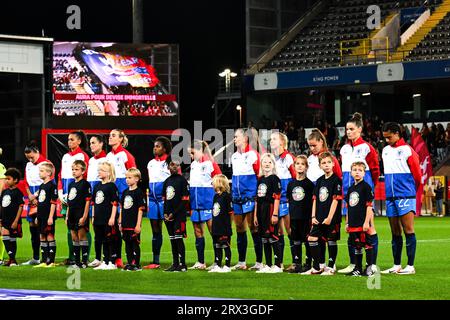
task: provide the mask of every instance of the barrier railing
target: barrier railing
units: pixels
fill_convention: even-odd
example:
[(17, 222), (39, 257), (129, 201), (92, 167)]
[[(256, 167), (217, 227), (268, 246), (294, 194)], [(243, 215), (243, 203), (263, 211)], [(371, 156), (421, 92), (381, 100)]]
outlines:
[[(389, 37), (381, 37), (379, 38), (369, 38), (350, 40), (340, 41), (340, 64), (342, 65), (349, 61), (354, 60), (354, 57), (365, 56), (369, 59), (373, 59), (380, 58), (380, 56), (384, 55), (383, 61), (389, 62), (390, 50)], [(383, 47), (380, 49), (374, 48), (374, 44), (377, 47)], [(352, 45), (356, 42), (358, 45), (356, 46)]]

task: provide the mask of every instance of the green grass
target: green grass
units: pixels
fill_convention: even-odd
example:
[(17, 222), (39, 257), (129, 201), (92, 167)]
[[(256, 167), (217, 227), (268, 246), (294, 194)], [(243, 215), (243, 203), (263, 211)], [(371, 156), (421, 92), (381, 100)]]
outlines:
[[(166, 273), (161, 270), (146, 270), (135, 272), (81, 270), (81, 291), (135, 293), (253, 299), (293, 299), (297, 300), (316, 299), (362, 299), (366, 300), (379, 299), (450, 299), (450, 275), (447, 271), (450, 264), (450, 219), (426, 218), (416, 218), (416, 232), (418, 240), (415, 266), (417, 274), (409, 276), (389, 275), (382, 275), (380, 279), (380, 289), (369, 290), (367, 286), (367, 278), (351, 278), (340, 275), (330, 277), (312, 276), (303, 276), (295, 274), (257, 274), (251, 271), (238, 271), (226, 274), (210, 274), (204, 271), (189, 271), (185, 273)], [(54, 290), (68, 290), (66, 284), (69, 275), (65, 266), (51, 269), (35, 269), (23, 266), (14, 268), (0, 267), (0, 287), (5, 288)], [(389, 226), (386, 218), (376, 218), (376, 225), (380, 240), (378, 262), (379, 266), (384, 269), (392, 266), (392, 261)], [(22, 263), (32, 256), (27, 223), (24, 222), (24, 238), (19, 240), (17, 260)], [(148, 219), (143, 222), (142, 241), (143, 264), (147, 264), (151, 258), (151, 232)], [(62, 261), (67, 255), (66, 230), (62, 220), (58, 220), (57, 227), (58, 261)], [(185, 240), (188, 266), (196, 261), (195, 240), (190, 222), (188, 232), (189, 237)], [(337, 262), (338, 269), (348, 264), (348, 252), (346, 246), (347, 235), (342, 232), (342, 239), (339, 243), (339, 252)], [(165, 229), (161, 258), (162, 268), (167, 267), (171, 261), (170, 244)], [(206, 239), (206, 261), (210, 263), (214, 260), (210, 235)], [(249, 234), (248, 262), (253, 264), (254, 260), (253, 244)], [(233, 265), (237, 260), (236, 239), (233, 235)], [(291, 262), (288, 245), (286, 245), (285, 266)], [(404, 245), (403, 266), (406, 262), (406, 254)]]

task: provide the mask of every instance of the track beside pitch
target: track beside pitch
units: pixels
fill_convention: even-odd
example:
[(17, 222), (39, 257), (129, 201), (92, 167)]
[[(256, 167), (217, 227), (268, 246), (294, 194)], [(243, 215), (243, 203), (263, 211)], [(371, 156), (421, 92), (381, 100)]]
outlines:
[(156, 295), (136, 294), (110, 293), (86, 292), (70, 291), (57, 291), (37, 290), (15, 289), (0, 289), (0, 300), (122, 300), (120, 301), (127, 300), (218, 300), (219, 298), (198, 297), (186, 296)]

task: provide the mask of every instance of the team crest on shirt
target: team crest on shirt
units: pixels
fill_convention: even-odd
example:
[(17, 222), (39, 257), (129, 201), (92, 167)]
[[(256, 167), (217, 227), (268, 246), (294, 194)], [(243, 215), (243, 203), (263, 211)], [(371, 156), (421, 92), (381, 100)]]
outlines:
[(77, 192), (76, 188), (72, 187), (70, 190), (68, 197), (69, 200), (71, 200), (75, 199), (76, 195), (77, 197)]
[(325, 187), (321, 187), (319, 191), (319, 200), (322, 202), (326, 201), (329, 195), (328, 189)]
[(349, 196), (349, 205), (352, 207), (356, 206), (359, 202), (359, 194), (356, 192), (352, 192)]
[(2, 207), (6, 208), (7, 207), (11, 204), (11, 196), (9, 195), (5, 195), (2, 200)]
[(206, 165), (202, 165), (200, 169), (202, 173), (205, 173), (206, 171)]
[(257, 193), (258, 197), (265, 197), (267, 192), (267, 185), (263, 183), (261, 183), (258, 187), (258, 189)]
[(217, 201), (215, 204), (214, 202), (213, 211), (213, 216), (217, 217), (220, 213), (220, 209), (221, 209), (220, 205)]
[(168, 186), (166, 190), (166, 200), (172, 200), (175, 195), (175, 190), (172, 186)]
[(305, 193), (303, 188), (301, 187), (295, 187), (292, 192), (292, 196), (294, 201), (300, 201), (304, 199)]
[(131, 196), (127, 195), (124, 200), (124, 209), (130, 209), (133, 205), (133, 198)]
[(105, 198), (103, 191), (99, 190), (100, 191), (97, 191), (95, 198), (95, 202), (96, 204), (100, 204), (103, 203), (103, 202)]
[(39, 194), (38, 199), (38, 200), (40, 203), (44, 202), (46, 198), (46, 194), (45, 190), (42, 189)]

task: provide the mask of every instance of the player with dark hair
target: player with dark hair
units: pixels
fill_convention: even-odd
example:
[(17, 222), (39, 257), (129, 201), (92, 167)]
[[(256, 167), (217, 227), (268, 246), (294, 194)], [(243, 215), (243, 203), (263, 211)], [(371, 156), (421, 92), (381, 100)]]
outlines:
[[(392, 234), (392, 251), (394, 259), (394, 266), (381, 273), (409, 274), (415, 274), (414, 262), (416, 249), (416, 237), (414, 229), (414, 215), (416, 211), (416, 193), (422, 178), (418, 155), (401, 137), (400, 125), (398, 123), (391, 122), (383, 124), (383, 135), (387, 143), (382, 153), (385, 177), (386, 205), (386, 214), (389, 219), (390, 226)], [(403, 245), (402, 231), (405, 233), (408, 262), (406, 267), (402, 269), (401, 264), (402, 249)]]
[[(301, 274), (308, 275), (314, 274), (331, 275), (335, 275), (335, 265), (338, 251), (337, 242), (340, 238), (341, 207), (342, 193), (342, 180), (333, 173), (333, 169), (334, 163), (332, 154), (328, 152), (324, 152), (319, 157), (320, 165), (325, 174), (318, 179), (313, 193), (312, 222), (312, 227), (308, 239), (312, 257), (313, 257), (313, 268)], [(319, 238), (327, 242), (329, 255), (328, 266), (320, 266), (321, 258), (323, 254), (319, 245)]]
[(183, 176), (179, 174), (180, 170), (180, 162), (177, 160), (171, 160), (169, 164), (169, 168), (171, 175), (164, 181), (162, 190), (163, 194), (164, 208), (164, 219), (170, 240), (172, 252), (172, 265), (164, 271), (173, 272), (183, 272), (187, 271), (187, 268), (185, 260), (185, 247), (183, 239), (187, 237), (186, 230), (186, 212), (189, 208), (189, 189), (187, 180)]
[(16, 256), (17, 250), (17, 238), (22, 238), (22, 231), (21, 216), (24, 204), (23, 197), (23, 193), (16, 187), (21, 178), (21, 175), (18, 169), (14, 168), (9, 168), (5, 173), (6, 184), (7, 188), (2, 191), (0, 198), (1, 207), (0, 224), (3, 241), (6, 251), (9, 256), (9, 260), (2, 266), (10, 267), (17, 266)]
[(164, 182), (170, 175), (169, 165), (171, 160), (172, 143), (167, 137), (161, 136), (156, 138), (153, 147), (154, 159), (150, 160), (147, 166), (149, 181), (148, 208), (148, 217), (150, 221), (152, 232), (152, 246), (153, 260), (151, 264), (143, 267), (145, 269), (155, 269), (160, 267), (160, 253), (163, 241), (162, 232), (162, 222), (164, 219), (164, 211), (163, 190), (162, 190)]
[[(66, 223), (71, 233), (74, 249), (75, 262), (76, 266), (83, 269), (88, 267), (88, 249), (87, 232), (89, 232), (89, 222), (88, 215), (91, 197), (91, 193), (90, 184), (85, 180), (84, 176), (86, 172), (86, 163), (81, 160), (75, 160), (72, 165), (72, 173), (75, 180), (69, 184), (68, 189), (69, 191), (67, 199), (68, 206), (66, 216)], [(80, 252), (81, 250), (82, 257), (80, 257)]]

